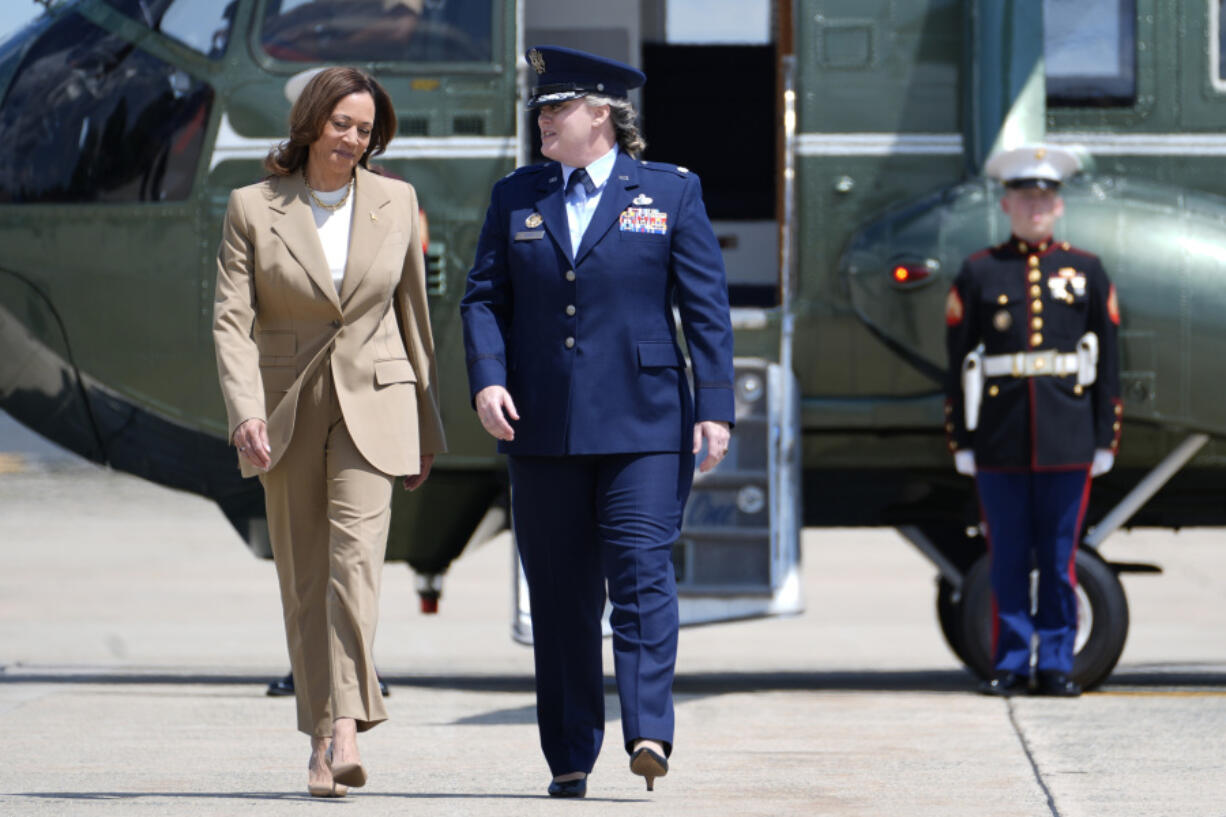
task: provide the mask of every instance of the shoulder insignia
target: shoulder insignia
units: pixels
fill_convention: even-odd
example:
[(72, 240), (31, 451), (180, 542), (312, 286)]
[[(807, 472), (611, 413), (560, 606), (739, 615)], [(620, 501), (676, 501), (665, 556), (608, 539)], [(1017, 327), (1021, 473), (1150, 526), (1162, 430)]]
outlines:
[(552, 164), (552, 162), (542, 162), (537, 164), (521, 166), (507, 174), (502, 178), (508, 178), (538, 172)]
[(649, 162), (642, 159), (641, 164), (642, 168), (664, 172), (670, 172), (684, 178), (690, 175), (691, 171), (685, 167), (659, 162)]
[(1113, 324), (1117, 326), (1121, 323), (1116, 287), (1113, 283), (1110, 287), (1107, 302), (1107, 307), (1108, 315)]
[(956, 287), (951, 287), (947, 296), (945, 308), (945, 315), (946, 325), (949, 327), (960, 325), (963, 319), (964, 313), (963, 303)]

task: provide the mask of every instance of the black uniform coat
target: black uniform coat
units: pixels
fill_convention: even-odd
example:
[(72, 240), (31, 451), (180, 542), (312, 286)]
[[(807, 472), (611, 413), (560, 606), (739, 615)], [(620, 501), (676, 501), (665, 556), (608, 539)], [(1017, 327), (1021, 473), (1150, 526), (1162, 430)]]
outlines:
[[(689, 451), (695, 421), (735, 421), (732, 382), (733, 339), (722, 256), (706, 213), (697, 176), (677, 166), (637, 160), (620, 151), (578, 250), (572, 253), (559, 163), (553, 162), (522, 168), (495, 184), (461, 309), (472, 397), (491, 384), (506, 386), (519, 413), (513, 442), (499, 441), (499, 450), (506, 454), (544, 456)], [(678, 307), (692, 364), (695, 394), (691, 396), (685, 360), (675, 337), (674, 304)]]
[[(1091, 464), (1095, 449), (1117, 450), (1122, 416), (1118, 369), (1118, 307), (1114, 289), (1097, 256), (1072, 247), (1066, 242), (1045, 241), (1033, 246), (1014, 238), (966, 258), (946, 301), (948, 364), (946, 426), (951, 451), (973, 446), (977, 469), (1061, 469)], [(1098, 335), (1099, 351), (1096, 383), (1084, 388), (1077, 385), (1077, 376), (989, 377), (984, 385), (977, 431), (969, 432), (965, 424), (961, 372), (964, 356), (982, 342), (987, 356), (1053, 349), (1060, 353), (1075, 353), (1079, 339), (1088, 331)]]

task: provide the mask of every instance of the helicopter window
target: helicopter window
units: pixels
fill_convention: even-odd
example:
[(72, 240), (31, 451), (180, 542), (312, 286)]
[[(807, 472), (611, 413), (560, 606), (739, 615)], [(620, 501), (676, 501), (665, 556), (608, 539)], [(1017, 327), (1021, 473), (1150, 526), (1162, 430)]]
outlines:
[(105, 0), (115, 9), (157, 31), (213, 59), (219, 59), (224, 56), (238, 0), (222, 4), (214, 0)]
[(1047, 105), (1054, 107), (1112, 107), (1133, 105), (1136, 97), (1136, 0), (1043, 0)]
[(292, 62), (404, 62), (492, 62), (493, 0), (267, 0), (261, 34), (261, 45), (267, 54), (277, 59)]
[(181, 200), (189, 196), (203, 146), (203, 138), (213, 97), (213, 89), (183, 71), (144, 52), (126, 40), (74, 14), (67, 14), (50, 26), (29, 49), (17, 71), (0, 108), (0, 196), (1, 202), (153, 202)]

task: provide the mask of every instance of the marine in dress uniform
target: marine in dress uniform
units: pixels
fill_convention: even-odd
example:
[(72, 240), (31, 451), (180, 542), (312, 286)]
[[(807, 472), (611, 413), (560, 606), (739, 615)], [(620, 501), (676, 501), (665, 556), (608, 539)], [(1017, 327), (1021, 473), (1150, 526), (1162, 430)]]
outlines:
[[(553, 779), (548, 792), (555, 796), (581, 796), (604, 737), (601, 622), (607, 585), (624, 741), (634, 772), (651, 780), (666, 773), (674, 728), (672, 688), (678, 629), (676, 586), (671, 558), (702, 437), (709, 448), (704, 471), (723, 458), (734, 413), (731, 328), (722, 256), (704, 208), (699, 179), (683, 167), (636, 158), (642, 145), (626, 93), (646, 80), (640, 71), (618, 62), (559, 47), (540, 46), (526, 53), (538, 81), (527, 107), (538, 111), (543, 153), (558, 160), (521, 168), (495, 185), (461, 308), (471, 392), (483, 424), (509, 457), (514, 531), (526, 574), (532, 611), (540, 739)], [(673, 306), (679, 310), (692, 365), (693, 395), (675, 333)]]
[[(1120, 318), (1115, 290), (1097, 256), (1052, 238), (1051, 229), (1064, 210), (1058, 190), (1063, 179), (1078, 170), (1078, 159), (1068, 151), (1046, 146), (1028, 146), (995, 154), (985, 171), (1006, 185), (1002, 208), (1009, 216), (1013, 233), (1008, 241), (974, 254), (965, 261), (947, 297), (946, 314), (949, 371), (946, 428), (958, 471), (975, 476), (988, 544), (994, 605), (994, 675), (982, 688), (987, 694), (1009, 694), (1031, 686), (1031, 636), (1038, 635), (1036, 692), (1075, 697), (1081, 690), (1071, 678), (1077, 622), (1074, 562), (1093, 476), (1109, 471), (1119, 444), (1122, 415), (1119, 387), (1117, 337)], [(1037, 613), (1031, 615), (1030, 576), (1032, 559), (1039, 571)]]

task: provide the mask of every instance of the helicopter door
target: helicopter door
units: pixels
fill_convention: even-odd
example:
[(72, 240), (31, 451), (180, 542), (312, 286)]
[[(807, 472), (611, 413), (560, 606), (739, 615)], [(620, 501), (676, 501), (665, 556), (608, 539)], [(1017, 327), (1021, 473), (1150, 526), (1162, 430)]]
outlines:
[(642, 108), (650, 157), (683, 164), (701, 177), (704, 201), (723, 252), (737, 341), (735, 368), (736, 423), (728, 455), (717, 470), (696, 476), (674, 556), (683, 624), (800, 611), (799, 565), (800, 490), (798, 391), (786, 348), (791, 336), (775, 323), (781, 303), (778, 148), (779, 138), (778, 58), (772, 22), (779, 12), (769, 0), (737, 3), (733, 14), (715, 12), (707, 2), (669, 0), (661, 31), (642, 47), (643, 67), (650, 80), (644, 87)]
[[(647, 0), (621, 18), (605, 5), (593, 16), (593, 4), (542, 0), (525, 7), (526, 42), (548, 42), (592, 51), (640, 65), (649, 78), (638, 101), (648, 147), (646, 159), (681, 164), (701, 177), (705, 204), (724, 255), (739, 355), (752, 348), (754, 356), (735, 358), (736, 425), (728, 453), (718, 470), (696, 475), (674, 556), (682, 625), (758, 616), (800, 612), (803, 604), (799, 588), (800, 463), (798, 387), (789, 360), (790, 335), (780, 328), (779, 200), (777, 66), (778, 56), (772, 37), (773, 0), (737, 2), (735, 13), (713, 13), (707, 0)], [(517, 569), (514, 638), (526, 642), (532, 640), (526, 581)], [(525, 122), (531, 146), (540, 150), (534, 121)], [(741, 127), (747, 118), (761, 126)], [(733, 144), (725, 133), (737, 133)]]

